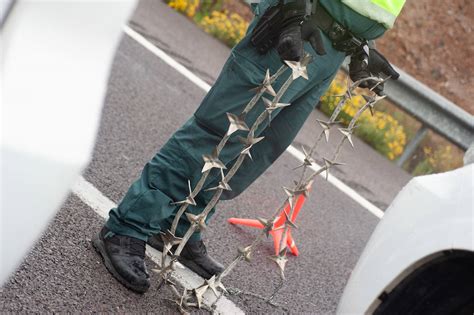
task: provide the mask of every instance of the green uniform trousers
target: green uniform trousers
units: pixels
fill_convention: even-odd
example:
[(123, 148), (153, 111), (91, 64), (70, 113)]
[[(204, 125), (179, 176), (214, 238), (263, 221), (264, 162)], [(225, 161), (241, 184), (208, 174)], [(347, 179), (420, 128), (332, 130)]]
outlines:
[[(228, 124), (226, 113), (240, 114), (254, 93), (249, 90), (259, 85), (263, 80), (267, 69), (273, 74), (283, 65), (275, 49), (264, 55), (259, 55), (250, 42), (250, 34), (261, 14), (270, 6), (276, 4), (276, 0), (262, 1), (255, 9), (256, 17), (250, 26), (246, 36), (232, 51), (216, 82), (192, 117), (176, 132), (144, 168), (139, 179), (134, 182), (117, 208), (111, 210), (106, 225), (112, 232), (145, 240), (151, 235), (170, 228), (175, 214), (180, 208), (172, 202), (184, 200), (188, 194), (188, 179), (193, 188), (200, 178), (203, 164), (202, 155), (211, 153), (227, 130)], [(229, 184), (233, 190), (222, 195), (221, 199), (230, 199), (241, 193), (277, 159), (291, 143), (324, 92), (328, 87), (344, 59), (345, 54), (334, 49), (327, 37), (322, 35), (327, 54), (323, 56), (317, 56), (309, 44), (305, 43), (305, 50), (314, 56), (314, 60), (308, 67), (309, 80), (299, 78), (293, 82), (280, 101), (292, 104), (272, 113), (271, 123), (265, 121), (257, 131), (255, 136), (266, 137), (251, 149), (253, 160), (247, 158)], [(334, 17), (359, 36), (368, 39), (379, 37), (385, 30), (381, 25), (356, 13), (343, 5), (339, 1), (327, 0), (321, 2)], [(236, 132), (231, 138), (221, 153), (220, 160), (225, 163), (228, 169), (232, 166), (242, 149), (242, 144), (236, 139), (240, 132)], [(202, 191), (195, 199), (197, 206), (189, 206), (187, 211), (196, 214), (201, 212), (212, 196), (212, 191)], [(252, 125), (256, 118), (265, 108), (261, 99), (246, 118), (248, 126)], [(220, 172), (214, 168), (205, 184), (205, 188), (217, 186), (220, 179)], [(190, 226), (188, 220), (183, 216), (176, 232), (177, 236), (182, 236)], [(278, 90), (292, 72), (288, 69), (274, 84), (274, 89)], [(199, 239), (199, 233), (195, 233), (191, 239)]]

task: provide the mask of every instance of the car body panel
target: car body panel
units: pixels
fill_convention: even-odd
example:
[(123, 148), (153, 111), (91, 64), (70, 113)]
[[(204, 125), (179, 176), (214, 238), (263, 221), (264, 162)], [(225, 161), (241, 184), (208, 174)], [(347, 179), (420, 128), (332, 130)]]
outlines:
[(135, 5), (135, 1), (124, 0), (108, 1), (59, 1), (16, 1), (5, 20), (1, 30), (2, 42), (2, 92), (2, 120), (0, 208), (1, 227), (0, 238), (0, 285), (4, 282), (38, 238), (69, 192), (70, 188), (90, 160), (98, 126), (110, 68), (122, 32), (122, 28)]
[(386, 290), (390, 290), (412, 269), (418, 264), (443, 251), (455, 249), (461, 250), (474, 251), (474, 239), (473, 232), (474, 226), (473, 183), (474, 165), (470, 164), (461, 168), (445, 173), (416, 177), (411, 180), (400, 192), (386, 211), (383, 218), (374, 231), (350, 277), (338, 307), (337, 314), (359, 314), (370, 313), (378, 304), (378, 297)]

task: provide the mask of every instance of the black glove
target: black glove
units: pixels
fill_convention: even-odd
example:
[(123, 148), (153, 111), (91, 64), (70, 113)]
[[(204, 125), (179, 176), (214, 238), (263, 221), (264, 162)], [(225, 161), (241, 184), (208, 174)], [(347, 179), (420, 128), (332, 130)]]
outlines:
[(304, 18), (305, 12), (305, 0), (297, 0), (293, 2), (281, 5), (281, 28), (279, 32), (276, 47), (276, 49), (282, 60), (296, 61), (300, 61), (304, 55), (304, 51), (301, 30), (301, 24)]
[(251, 42), (261, 54), (266, 54), (270, 48), (275, 47), (282, 60), (296, 61), (300, 61), (304, 55), (304, 49), (303, 45), (305, 40), (310, 42), (310, 43), (318, 55), (325, 55), (325, 51), (320, 31), (311, 17), (305, 20), (306, 8), (306, 2), (303, 0), (297, 0), (285, 4), (281, 3), (266, 10), (252, 32), (251, 37)]
[(318, 55), (325, 55), (326, 53), (323, 42), (321, 34), (321, 30), (319, 28), (316, 24), (314, 16), (309, 16), (303, 23), (301, 27), (301, 31), (302, 39), (310, 42), (312, 47)]
[(300, 61), (304, 55), (303, 42), (301, 32), (301, 27), (298, 22), (287, 26), (283, 28), (279, 36), (276, 48), (279, 55), (282, 60), (295, 61)]
[(318, 55), (325, 55), (326, 53), (323, 42), (321, 32), (315, 21), (315, 16), (310, 16), (304, 20), (298, 20), (298, 22), (283, 30), (280, 35), (277, 47), (278, 52), (283, 60), (291, 60), (300, 61), (304, 54), (303, 41), (309, 41), (312, 47)]
[[(393, 68), (385, 57), (375, 49), (370, 49), (365, 45), (357, 52), (351, 56), (351, 61), (349, 65), (349, 73), (351, 80), (355, 82), (372, 76), (381, 78), (381, 74), (395, 80), (399, 79), (399, 73)], [(374, 80), (369, 80), (361, 83), (359, 87), (373, 89), (374, 92), (379, 95), (383, 95), (383, 91), (384, 87), (383, 83), (379, 84)]]

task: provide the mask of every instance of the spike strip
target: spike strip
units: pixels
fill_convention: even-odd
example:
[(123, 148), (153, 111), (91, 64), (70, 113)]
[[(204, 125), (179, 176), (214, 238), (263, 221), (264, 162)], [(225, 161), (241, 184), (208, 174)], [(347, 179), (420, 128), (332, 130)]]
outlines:
[[(278, 103), (281, 98), (294, 80), (291, 74), (277, 93), (275, 97), (272, 102), (274, 104)], [(267, 117), (269, 112), (263, 111), (258, 117), (253, 125), (250, 130), (248, 139), (254, 136), (256, 130)], [(239, 253), (236, 257), (231, 263), (218, 278), (221, 279), (226, 275), (243, 259), (244, 255), (243, 253)], [(250, 246), (250, 250), (252, 251), (258, 243), (262, 240), (265, 233), (266, 233), (264, 228), (261, 233), (259, 233), (254, 241)], [(285, 204), (283, 204), (275, 213), (271, 220), (273, 221), (284, 208)], [(234, 170), (233, 166), (226, 176), (226, 179), (229, 174), (232, 176), (234, 175), (238, 168)], [(243, 156), (244, 155), (240, 155), (239, 158)], [(236, 163), (237, 165), (238, 159)], [(284, 67), (279, 69), (285, 68)], [(283, 73), (283, 71), (280, 72)]]
[[(266, 234), (265, 229), (262, 229), (250, 246), (246, 247), (245, 250), (239, 250), (239, 253), (233, 261), (228, 265), (224, 271), (216, 280), (218, 283), (234, 269), (241, 260), (247, 259), (253, 250), (263, 239)], [(210, 211), (218, 202), (222, 193), (223, 189), (217, 189), (213, 197), (201, 214), (206, 218)], [(199, 227), (199, 223), (193, 222), (191, 226), (186, 233), (175, 254), (179, 255), (184, 245), (191, 236)], [(241, 165), (245, 158), (245, 154), (241, 154), (238, 158), (236, 162), (226, 175), (223, 181), (227, 182), (233, 177)], [(247, 140), (252, 139), (256, 130), (259, 126), (267, 117), (267, 112), (265, 111), (258, 117), (248, 134)], [(284, 84), (272, 102), (278, 102), (293, 80), (291, 76)], [(355, 125), (355, 121), (359, 118), (363, 111), (370, 107), (369, 101), (358, 112), (351, 121), (348, 129), (350, 133)], [(282, 282), (272, 295), (272, 299), (278, 291), (283, 287), (284, 279), (284, 266), (280, 266)], [(288, 200), (287, 198), (282, 206), (276, 210), (272, 217), (271, 222), (273, 222), (285, 206)], [(346, 138), (345, 136), (339, 144), (333, 159), (335, 161), (339, 154), (339, 151)], [(352, 95), (348, 92), (347, 95), (338, 105), (340, 110), (345, 103)], [(322, 132), (311, 149), (311, 154), (315, 151), (317, 143), (322, 139), (323, 134)], [(329, 166), (324, 166), (310, 176), (313, 177), (325, 170), (328, 170)], [(304, 183), (309, 183), (312, 179), (305, 181), (300, 180), (296, 185), (295, 190)], [(286, 224), (282, 240), (285, 239), (290, 226)], [(197, 303), (185, 303), (189, 306), (196, 306), (200, 307), (199, 298)], [(205, 282), (200, 288), (207, 290), (208, 286)], [(338, 113), (330, 118), (334, 123)], [(282, 250), (279, 255), (286, 255), (286, 251)], [(354, 85), (361, 83), (356, 81), (351, 88), (355, 89)], [(293, 214), (294, 207), (291, 207), (291, 213), (289, 217)], [(294, 198), (298, 196), (297, 194), (289, 198)], [(279, 246), (284, 249), (284, 243)], [(308, 167), (306, 164), (304, 170)], [(221, 288), (225, 290), (222, 285)], [(254, 106), (257, 101), (255, 101)]]
[[(244, 259), (245, 253), (240, 251), (239, 253), (235, 258), (225, 269), (218, 278), (218, 281), (220, 281), (227, 275), (237, 266), (240, 261)], [(272, 102), (272, 104), (278, 103), (291, 84), (294, 80), (291, 74), (277, 93)], [(249, 132), (248, 138), (254, 136), (255, 132), (260, 125), (268, 116), (268, 112), (264, 110), (259, 116), (251, 128)], [(250, 254), (256, 246), (258, 244), (261, 242), (266, 234), (266, 230), (263, 228), (249, 247), (248, 246)], [(286, 206), (286, 200), (281, 207), (274, 213), (270, 221), (274, 222), (277, 217)], [(232, 168), (227, 175), (231, 174), (233, 177)], [(283, 73), (283, 71), (280, 72)]]
[[(175, 256), (179, 256), (190, 238), (199, 227), (199, 223), (193, 222), (186, 232), (174, 253)], [(223, 188), (218, 188), (200, 215), (206, 218), (209, 213), (218, 202), (223, 191)], [(246, 157), (246, 154), (240, 154), (236, 161), (223, 180), (223, 181), (228, 183), (238, 170)], [(251, 140), (256, 131), (263, 121), (267, 118), (268, 112), (264, 111), (259, 115), (248, 133), (247, 140)], [(249, 101), (242, 114), (243, 116), (250, 111), (257, 103), (263, 94), (265, 92), (259, 92)], [(173, 222), (171, 231), (174, 235), (180, 218), (184, 213), (187, 208), (188, 204), (183, 204), (178, 211)], [(194, 197), (202, 190), (204, 183), (210, 172), (208, 169), (202, 176), (191, 195)], [(283, 85), (278, 92), (276, 98), (280, 98), (289, 87), (294, 80), (290, 77)], [(231, 136), (226, 134), (222, 139), (216, 148), (217, 156), (221, 151), (230, 137)], [(282, 66), (276, 75), (272, 76), (273, 81), (286, 70), (286, 66)], [(161, 272), (162, 277), (160, 285), (169, 277), (170, 272)], [(166, 269), (165, 262), (163, 258), (161, 270), (170, 270), (170, 268)], [(162, 256), (166, 256), (165, 252)]]
[[(193, 222), (183, 237), (174, 254), (175, 256), (179, 256), (187, 242), (194, 233), (199, 228), (199, 224)], [(256, 131), (261, 124), (266, 120), (269, 115), (267, 111), (263, 111), (258, 117), (250, 129), (247, 136), (247, 141), (252, 140)], [(200, 215), (206, 217), (212, 209), (218, 202), (223, 191), (223, 188), (218, 188)], [(232, 167), (225, 176), (223, 180), (225, 182), (229, 182), (230, 180), (236, 173), (245, 159), (246, 155), (241, 153)], [(281, 98), (294, 80), (291, 74), (277, 93), (272, 103), (277, 103)], [(263, 92), (258, 92), (247, 105), (243, 113), (244, 115), (252, 109), (263, 94)], [(235, 259), (221, 275), (227, 275), (244, 257), (244, 253), (240, 253)], [(256, 238), (249, 247), (249, 252), (251, 252), (256, 245), (261, 242), (265, 233), (264, 229)], [(219, 154), (229, 137), (224, 137), (216, 149)], [(272, 77), (273, 81), (286, 70), (286, 66), (282, 66), (279, 70), (277, 74)], [(273, 222), (285, 205), (284, 203), (278, 212), (277, 210), (272, 218)], [(182, 215), (186, 209), (184, 203), (182, 207), (184, 209), (180, 215)], [(169, 275), (169, 273), (162, 276), (165, 280)], [(218, 281), (222, 280), (223, 276), (219, 276)], [(191, 195), (195, 196), (195, 189)], [(178, 216), (176, 216), (175, 221), (179, 220)], [(172, 232), (175, 232), (178, 223)]]
[[(230, 263), (219, 277), (219, 282), (232, 271), (244, 257), (244, 253), (239, 253), (234, 260)], [(296, 189), (306, 183), (310, 183), (315, 177), (324, 171), (328, 170), (328, 166), (324, 166), (315, 172), (307, 179), (303, 181), (304, 174), (299, 182), (295, 186)], [(351, 94), (347, 93), (339, 103), (336, 109), (336, 114), (333, 114), (329, 120), (331, 123), (335, 121), (342, 108), (347, 101), (347, 100), (351, 98)], [(366, 109), (370, 106), (369, 102), (363, 106), (351, 121), (348, 129), (351, 133), (355, 125), (355, 122)], [(250, 252), (259, 243), (261, 242), (265, 234), (265, 230), (263, 228), (254, 241), (250, 246)], [(283, 241), (287, 235), (289, 226), (286, 225), (283, 234), (280, 245), (280, 249), (287, 245)], [(283, 286), (284, 280), (284, 274), (282, 269), (281, 272), (282, 282), (271, 296), (272, 299)], [(321, 133), (314, 144), (311, 149), (311, 155), (315, 150), (317, 145), (321, 140), (325, 133)], [(274, 220), (285, 206), (287, 202), (286, 199), (284, 203), (274, 214), (271, 220)], [(350, 88), (351, 92), (362, 82), (360, 81), (351, 85)], [(345, 136), (341, 141), (340, 145), (341, 147), (346, 138)], [(338, 149), (333, 160), (335, 160), (338, 156)], [(303, 170), (307, 170), (307, 165), (305, 165)], [(294, 210), (292, 206), (291, 213)], [(293, 198), (297, 198), (296, 194)], [(292, 213), (288, 216), (291, 217)]]
[[(260, 91), (248, 102), (244, 109), (242, 113), (244, 116), (254, 108), (254, 107), (265, 92), (266, 91)], [(176, 231), (178, 223), (180, 219), (186, 210), (189, 204), (183, 204), (178, 211), (173, 221), (171, 231), (174, 234)], [(194, 197), (201, 191), (208, 176), (211, 170), (204, 172), (196, 186), (193, 190), (192, 195)], [(270, 84), (274, 83), (288, 68), (285, 64), (279, 68), (279, 70), (270, 78)], [(219, 155), (222, 150), (230, 137), (231, 136), (227, 134), (221, 139), (220, 143), (216, 146), (217, 155)]]
[[(352, 97), (352, 93), (360, 84), (369, 79), (364, 79), (353, 83), (348, 89), (349, 92), (344, 94), (342, 98), (339, 102), (329, 120), (329, 123), (333, 123), (336, 119), (342, 108), (348, 100)], [(307, 169), (309, 165), (304, 165), (300, 179), (295, 185), (295, 189), (303, 185), (308, 183), (313, 180), (315, 176), (325, 171), (329, 171), (328, 166), (326, 165), (322, 167), (311, 175), (307, 180), (304, 180), (304, 176)], [(377, 101), (384, 97), (373, 100), (373, 101), (369, 100), (360, 108), (351, 120), (347, 129), (351, 134), (355, 126), (356, 121), (359, 119), (363, 112), (371, 106)], [(286, 248), (286, 244), (285, 240), (287, 236), (290, 226), (287, 224), (285, 224), (284, 229), (280, 243), (280, 249), (282, 250)], [(337, 147), (332, 161), (336, 161), (340, 153), (341, 148), (347, 138), (348, 137), (343, 137)], [(324, 130), (318, 137), (313, 145), (310, 150), (311, 151), (307, 154), (311, 157), (322, 138), (324, 134)], [(289, 217), (291, 218), (294, 210), (292, 206), (291, 208)], [(296, 195), (289, 198), (296, 198), (299, 196)], [(281, 277), (284, 277), (283, 273)], [(376, 78), (372, 78), (375, 79), (380, 80)]]
[[(184, 203), (179, 209), (172, 223), (171, 232), (174, 235), (176, 231), (179, 221), (187, 209), (190, 204)], [(207, 170), (202, 174), (200, 179), (191, 193), (193, 198), (202, 190), (211, 170)], [(255, 95), (247, 104), (242, 113), (243, 116), (250, 112), (265, 92), (265, 90), (262, 90)], [(185, 245), (191, 236), (195, 231), (197, 227), (196, 224), (192, 224), (183, 238), (177, 249), (177, 253), (176, 256), (180, 254)], [(233, 175), (230, 177), (226, 176), (224, 180), (230, 180), (242, 163), (245, 156), (240, 155), (233, 168), (228, 172)], [(229, 139), (231, 135), (226, 133), (219, 143), (216, 148), (217, 156), (218, 156)], [(276, 81), (279, 76), (283, 74), (288, 67), (284, 65), (279, 68), (279, 69), (270, 79), (270, 84)], [(263, 112), (259, 117), (252, 127), (253, 131), (248, 134), (253, 134), (254, 132), (265, 118), (266, 112)], [(213, 199), (219, 199), (223, 189), (217, 189), (212, 200), (214, 204), (218, 203)], [(167, 280), (169, 273), (161, 272), (162, 278), (159, 285), (160, 286)], [(162, 258), (161, 266), (161, 270), (167, 270), (166, 261), (167, 260)], [(165, 259), (168, 253), (168, 249), (165, 246), (162, 255)], [(205, 215), (211, 210), (213, 206), (211, 206)]]

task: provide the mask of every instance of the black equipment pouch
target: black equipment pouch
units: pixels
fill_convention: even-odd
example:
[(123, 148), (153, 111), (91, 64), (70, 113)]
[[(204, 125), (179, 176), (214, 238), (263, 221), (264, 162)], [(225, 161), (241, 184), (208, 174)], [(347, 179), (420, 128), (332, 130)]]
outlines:
[(281, 30), (288, 25), (295, 23), (301, 23), (304, 17), (306, 11), (305, 2), (301, 0), (297, 0), (296, 2), (286, 3), (287, 4), (280, 3), (272, 7), (268, 8), (262, 16), (252, 32), (250, 40), (260, 54), (266, 54), (271, 49), (276, 46)]
[(301, 23), (305, 18), (307, 1), (312, 1), (311, 15), (309, 18), (315, 22), (318, 28), (328, 36), (336, 50), (344, 52), (349, 56), (359, 50), (362, 46), (367, 45), (367, 41), (359, 38), (354, 35), (340, 23), (335, 20), (317, 0), (296, 0), (297, 1), (284, 4), (280, 0), (279, 4), (267, 9), (252, 32), (250, 40), (260, 54), (265, 54), (272, 48), (276, 46), (279, 35), (284, 27), (292, 23)]
[(281, 6), (279, 3), (278, 5), (268, 8), (262, 16), (252, 32), (250, 42), (255, 46), (257, 50), (260, 54), (264, 54), (268, 52), (271, 48), (275, 46), (278, 39), (278, 34), (281, 26), (282, 18), (281, 10)]

